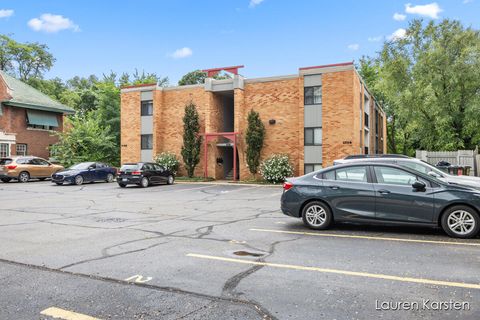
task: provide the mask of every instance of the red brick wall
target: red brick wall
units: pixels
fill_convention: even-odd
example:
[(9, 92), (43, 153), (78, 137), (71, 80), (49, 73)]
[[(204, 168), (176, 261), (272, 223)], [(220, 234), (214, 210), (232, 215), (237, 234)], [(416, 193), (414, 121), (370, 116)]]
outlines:
[[(3, 106), (3, 116), (0, 116), (0, 128), (7, 133), (16, 135), (16, 143), (23, 144), (27, 144), (27, 151), (28, 155), (32, 155), (48, 159), (49, 155), (48, 146), (57, 143), (58, 139), (51, 131), (27, 128), (26, 113), (26, 109), (8, 106)], [(57, 113), (57, 120), (59, 123), (59, 127), (54, 130), (56, 131), (63, 131), (63, 115)], [(16, 149), (15, 145), (12, 145), (11, 155), (16, 155)]]

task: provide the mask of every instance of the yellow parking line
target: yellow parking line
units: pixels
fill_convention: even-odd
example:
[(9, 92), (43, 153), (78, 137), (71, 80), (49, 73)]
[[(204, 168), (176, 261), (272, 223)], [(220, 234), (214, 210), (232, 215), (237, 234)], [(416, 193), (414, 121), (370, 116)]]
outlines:
[(360, 272), (323, 268), (295, 265), (274, 263), (237, 259), (190, 253), (186, 256), (198, 258), (244, 264), (255, 265), (297, 270), (337, 274), (351, 276), (397, 281), (434, 285), (473, 289), (480, 289), (480, 284), (457, 282), (446, 281), (418, 278), (396, 276), (390, 275)]
[(268, 232), (275, 233), (295, 234), (300, 235), (305, 235), (327, 237), (349, 238), (362, 239), (373, 240), (392, 241), (403, 242), (426, 243), (437, 244), (450, 245), (473, 246), (480, 246), (480, 243), (457, 242), (451, 241), (422, 240), (418, 239), (406, 239), (400, 238), (380, 237), (368, 236), (350, 235), (327, 233), (306, 232), (292, 231), (281, 230), (263, 229), (251, 228), (250, 231)]
[(54, 307), (51, 307), (39, 312), (43, 315), (49, 316), (54, 318), (68, 320), (101, 320), (98, 318), (96, 318), (86, 315), (70, 311)]

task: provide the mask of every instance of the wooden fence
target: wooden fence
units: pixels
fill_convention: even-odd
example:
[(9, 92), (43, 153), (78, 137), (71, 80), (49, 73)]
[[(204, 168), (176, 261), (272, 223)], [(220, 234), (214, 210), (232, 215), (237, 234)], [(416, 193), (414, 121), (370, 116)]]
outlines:
[(435, 165), (440, 161), (447, 161), (453, 165), (466, 166), (470, 166), (471, 168), (470, 175), (474, 175), (478, 176), (478, 170), (480, 163), (480, 157), (478, 154), (478, 150), (469, 150), (447, 151), (434, 151), (416, 150), (416, 158), (420, 159), (429, 163)]

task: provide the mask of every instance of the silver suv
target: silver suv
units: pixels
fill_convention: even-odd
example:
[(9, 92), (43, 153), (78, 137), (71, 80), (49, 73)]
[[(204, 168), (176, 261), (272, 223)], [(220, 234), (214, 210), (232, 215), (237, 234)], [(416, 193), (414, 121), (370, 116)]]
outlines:
[(375, 156), (369, 155), (367, 156), (350, 156), (343, 159), (335, 160), (333, 165), (346, 164), (354, 162), (375, 162), (396, 164), (402, 166), (427, 174), (438, 179), (449, 183), (467, 186), (480, 190), (480, 177), (464, 176), (455, 176), (444, 172), (426, 162), (419, 159), (409, 157), (400, 155), (381, 155)]

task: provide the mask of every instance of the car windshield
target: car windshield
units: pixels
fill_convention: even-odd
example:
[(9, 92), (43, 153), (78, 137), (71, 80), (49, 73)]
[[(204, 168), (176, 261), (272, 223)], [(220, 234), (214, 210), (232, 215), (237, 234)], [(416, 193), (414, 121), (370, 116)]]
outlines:
[(85, 163), (81, 163), (71, 166), (70, 169), (75, 170), (85, 170), (89, 168), (90, 166), (94, 164), (94, 162), (83, 162)]
[(139, 169), (139, 165), (135, 164), (130, 164), (126, 165), (123, 165), (120, 170), (121, 171), (134, 171)]
[(425, 162), (403, 161), (398, 161), (398, 164), (405, 167), (412, 169), (421, 173), (426, 174), (432, 179), (436, 181), (440, 181), (434, 176), (430, 175), (429, 176), (429, 172), (433, 172), (443, 178), (446, 174), (440, 170)]
[(12, 163), (12, 159), (7, 158), (4, 158), (0, 159), (0, 165), (7, 165), (11, 163)]

